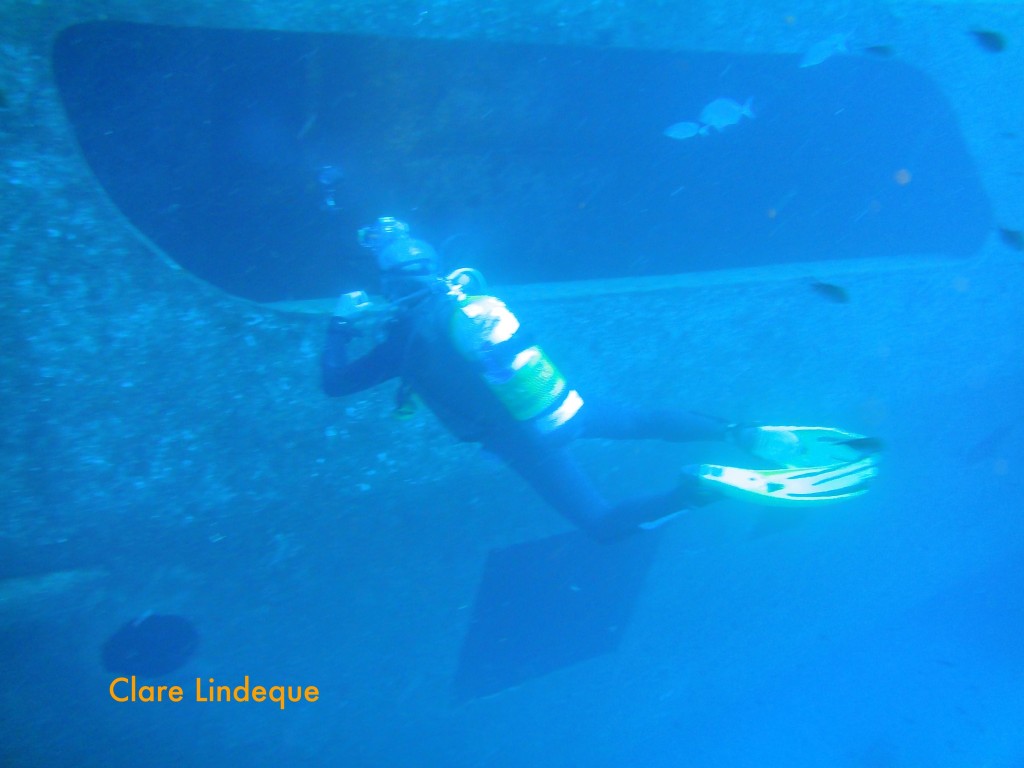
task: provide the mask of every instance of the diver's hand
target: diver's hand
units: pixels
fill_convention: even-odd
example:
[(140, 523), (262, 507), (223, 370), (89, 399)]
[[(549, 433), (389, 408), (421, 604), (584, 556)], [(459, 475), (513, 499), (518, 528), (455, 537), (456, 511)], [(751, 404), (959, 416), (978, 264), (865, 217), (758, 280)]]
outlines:
[(355, 291), (343, 294), (338, 298), (330, 324), (349, 339), (366, 334), (371, 334), (383, 324), (393, 319), (395, 315), (395, 307), (390, 304), (371, 301), (364, 291)]
[(351, 323), (354, 323), (357, 319), (365, 314), (373, 305), (364, 291), (354, 291), (342, 294), (337, 301), (333, 314), (335, 318)]
[(330, 321), (329, 330), (331, 337), (344, 344), (363, 334), (362, 326), (365, 322), (365, 316), (372, 305), (364, 291), (355, 291), (342, 294), (337, 301)]

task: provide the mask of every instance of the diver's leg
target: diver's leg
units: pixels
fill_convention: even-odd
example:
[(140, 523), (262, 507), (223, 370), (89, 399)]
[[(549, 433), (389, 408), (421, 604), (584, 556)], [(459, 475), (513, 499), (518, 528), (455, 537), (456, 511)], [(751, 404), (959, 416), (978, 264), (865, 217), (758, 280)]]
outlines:
[(531, 452), (514, 451), (501, 453), (507, 464), (528, 482), (541, 497), (565, 517), (596, 539), (606, 541), (622, 538), (639, 530), (641, 526), (658, 521), (686, 509), (705, 505), (715, 497), (702, 490), (694, 476), (684, 473), (676, 487), (666, 492), (641, 495), (614, 504), (605, 499), (596, 489), (565, 448)]
[(683, 410), (663, 408), (645, 409), (598, 400), (586, 402), (580, 413), (582, 424), (581, 437), (613, 439), (654, 439), (672, 442), (708, 441), (721, 441), (727, 438), (729, 422), (712, 417)]

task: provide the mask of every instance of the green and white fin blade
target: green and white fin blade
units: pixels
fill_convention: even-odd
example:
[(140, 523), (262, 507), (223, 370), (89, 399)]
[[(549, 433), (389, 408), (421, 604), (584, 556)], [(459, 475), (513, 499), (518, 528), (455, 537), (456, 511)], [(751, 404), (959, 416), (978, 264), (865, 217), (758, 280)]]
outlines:
[(857, 462), (881, 452), (882, 444), (879, 439), (835, 428), (810, 426), (758, 426), (759, 438), (751, 450), (754, 455), (785, 467), (823, 467), (840, 464)]
[(825, 466), (759, 470), (708, 464), (699, 465), (693, 468), (701, 482), (728, 496), (752, 503), (805, 508), (855, 498), (866, 493), (878, 470), (874, 456), (868, 456), (857, 461), (831, 464)]

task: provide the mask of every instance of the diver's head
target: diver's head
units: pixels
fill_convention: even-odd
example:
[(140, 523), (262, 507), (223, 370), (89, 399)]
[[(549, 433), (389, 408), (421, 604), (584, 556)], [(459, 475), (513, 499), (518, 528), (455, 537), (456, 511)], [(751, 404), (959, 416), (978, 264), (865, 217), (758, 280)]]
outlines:
[(436, 277), (439, 272), (439, 262), (437, 254), (433, 247), (424, 241), (407, 237), (400, 240), (394, 241), (376, 253), (378, 268), (383, 276), (430, 277)]
[(359, 229), (359, 242), (365, 247), (371, 248), (374, 252), (380, 274), (382, 291), (387, 299), (400, 298), (420, 290), (437, 279), (440, 267), (438, 256), (434, 248), (427, 243), (409, 236), (409, 228), (406, 223), (392, 217), (381, 217), (373, 225)]

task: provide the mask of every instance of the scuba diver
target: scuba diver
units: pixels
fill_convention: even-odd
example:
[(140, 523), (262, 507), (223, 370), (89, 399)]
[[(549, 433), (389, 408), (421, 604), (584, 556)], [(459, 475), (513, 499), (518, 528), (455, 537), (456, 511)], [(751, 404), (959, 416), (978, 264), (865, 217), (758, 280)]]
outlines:
[[(322, 387), (329, 397), (352, 394), (391, 379), (400, 379), (395, 410), (409, 412), (414, 397), (422, 401), (459, 440), (479, 443), (521, 476), (548, 504), (595, 539), (608, 542), (660, 524), (689, 509), (703, 506), (727, 494), (765, 503), (794, 503), (837, 500), (862, 494), (875, 471), (873, 439), (829, 428), (742, 425), (681, 410), (647, 409), (597, 401), (576, 391), (502, 300), (487, 294), (482, 275), (465, 267), (443, 277), (438, 256), (430, 244), (412, 237), (407, 223), (385, 216), (358, 232), (360, 244), (374, 253), (384, 304), (373, 303), (360, 291), (342, 295), (329, 323), (322, 361)], [(600, 494), (569, 452), (570, 443), (579, 438), (656, 439), (675, 442), (728, 441), (781, 467), (765, 471), (704, 464), (683, 469), (673, 488), (612, 502)], [(361, 358), (350, 359), (348, 344), (372, 327), (383, 329), (384, 339)]]

